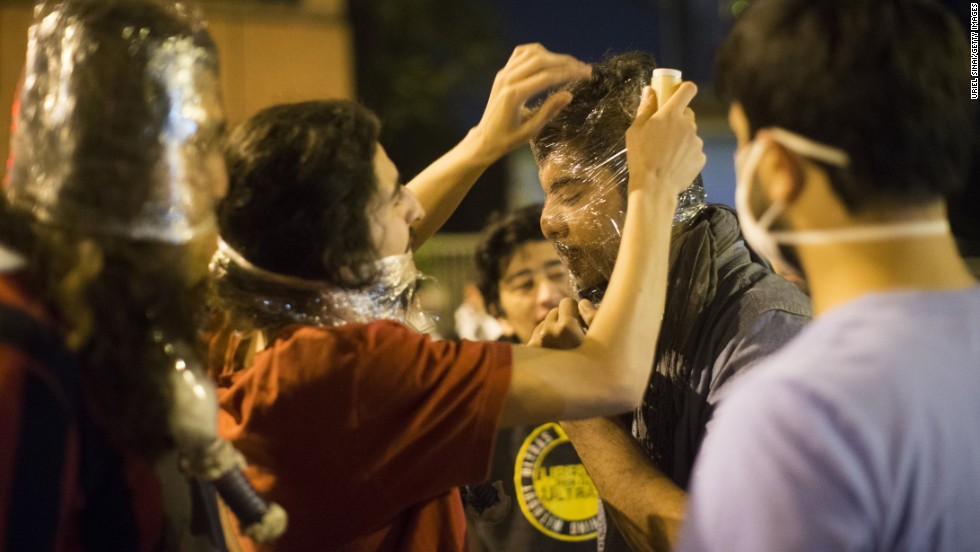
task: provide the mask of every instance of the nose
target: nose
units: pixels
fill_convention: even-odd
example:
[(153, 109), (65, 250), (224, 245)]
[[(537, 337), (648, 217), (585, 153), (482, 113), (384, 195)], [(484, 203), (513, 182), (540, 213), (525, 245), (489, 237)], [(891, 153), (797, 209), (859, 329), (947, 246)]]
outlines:
[(568, 233), (567, 218), (563, 210), (546, 201), (542, 213), (540, 220), (540, 227), (543, 235), (548, 239), (552, 241), (565, 237)]

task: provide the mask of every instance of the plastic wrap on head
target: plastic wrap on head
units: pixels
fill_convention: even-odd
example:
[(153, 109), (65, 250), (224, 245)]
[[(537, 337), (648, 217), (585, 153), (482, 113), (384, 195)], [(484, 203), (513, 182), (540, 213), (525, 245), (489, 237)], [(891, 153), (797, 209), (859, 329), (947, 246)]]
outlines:
[(412, 253), (385, 257), (377, 261), (378, 280), (366, 287), (353, 289), (337, 287), (322, 281), (311, 280), (270, 272), (252, 264), (239, 253), (222, 241), (211, 262), (211, 268), (216, 306), (230, 313), (236, 330), (244, 331), (259, 330), (291, 324), (300, 324), (322, 327), (337, 326), (349, 323), (367, 323), (382, 319), (395, 320), (422, 333), (435, 325), (422, 310), (415, 294), (418, 282), (423, 276), (416, 268)]
[(12, 161), (7, 195), (13, 207), (29, 212), (40, 224), (65, 226), (91, 234), (180, 244), (214, 227), (213, 203), (216, 188), (225, 186), (219, 145), (224, 122), (218, 83), (218, 60), (214, 45), (198, 15), (181, 4), (152, 0), (68, 0), (44, 2), (35, 9), (35, 21), (30, 28), (26, 65), (11, 150)]
[[(542, 230), (553, 242), (563, 262), (569, 270), (571, 285), (578, 296), (598, 303), (610, 278), (619, 247), (625, 214), (628, 171), (625, 144), (625, 126), (635, 115), (643, 82), (636, 85), (637, 98), (627, 106), (616, 102), (612, 106), (599, 102), (578, 125), (572, 134), (566, 129), (554, 135), (576, 136), (568, 141), (538, 137), (534, 143), (543, 186), (546, 192), (546, 202), (542, 217)], [(680, 193), (672, 225), (677, 226), (693, 220), (706, 206), (706, 194), (700, 175)], [(610, 108), (618, 111), (613, 114), (609, 113)]]

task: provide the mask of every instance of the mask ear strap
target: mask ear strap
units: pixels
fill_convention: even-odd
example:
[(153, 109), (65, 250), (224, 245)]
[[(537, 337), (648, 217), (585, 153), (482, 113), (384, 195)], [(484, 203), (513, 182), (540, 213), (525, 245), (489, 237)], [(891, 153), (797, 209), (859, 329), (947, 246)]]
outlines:
[[(849, 156), (844, 150), (814, 141), (792, 132), (778, 127), (767, 128), (769, 138), (781, 144), (788, 149), (802, 156), (821, 161), (830, 165), (842, 168), (849, 167)], [(764, 132), (760, 130), (759, 135)]]

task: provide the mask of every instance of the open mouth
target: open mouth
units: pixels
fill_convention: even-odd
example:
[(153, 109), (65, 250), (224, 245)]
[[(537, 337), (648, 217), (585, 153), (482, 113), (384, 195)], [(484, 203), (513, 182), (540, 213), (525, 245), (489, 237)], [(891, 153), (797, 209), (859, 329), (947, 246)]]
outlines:
[(603, 275), (600, 267), (596, 266), (594, 260), (583, 248), (561, 242), (554, 242), (555, 248), (563, 263), (570, 272), (571, 287), (575, 291), (579, 298), (587, 299), (595, 305), (601, 301), (608, 285), (608, 276)]

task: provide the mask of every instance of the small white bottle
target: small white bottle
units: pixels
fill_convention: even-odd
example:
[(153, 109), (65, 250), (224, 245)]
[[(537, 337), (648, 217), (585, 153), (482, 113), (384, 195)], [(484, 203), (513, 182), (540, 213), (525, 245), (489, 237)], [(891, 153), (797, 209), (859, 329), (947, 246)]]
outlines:
[(651, 81), (651, 86), (656, 94), (658, 104), (658, 108), (665, 103), (678, 88), (682, 81), (682, 74), (680, 70), (665, 68), (658, 68), (653, 70)]

